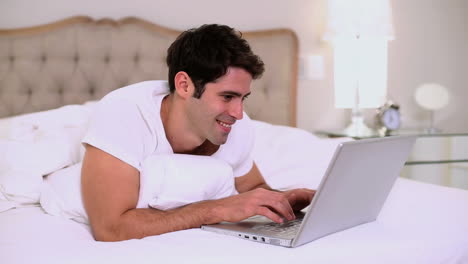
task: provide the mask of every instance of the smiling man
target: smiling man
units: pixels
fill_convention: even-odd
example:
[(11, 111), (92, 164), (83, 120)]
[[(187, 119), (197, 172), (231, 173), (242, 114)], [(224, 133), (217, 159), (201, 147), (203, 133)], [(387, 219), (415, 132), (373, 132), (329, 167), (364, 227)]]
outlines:
[[(117, 241), (154, 235), (226, 221), (235, 222), (256, 215), (263, 215), (278, 223), (294, 219), (294, 211), (302, 209), (310, 203), (315, 191), (304, 189), (298, 189), (282, 192), (271, 190), (264, 180), (251, 157), (254, 140), (254, 132), (250, 120), (243, 111), (243, 103), (249, 94), (252, 80), (260, 77), (264, 70), (264, 63), (251, 50), (248, 44), (237, 31), (229, 27), (220, 25), (206, 25), (183, 32), (168, 49), (167, 62), (169, 69), (168, 81), (147, 81), (120, 88), (106, 95), (99, 103), (83, 141), (86, 147), (82, 170), (82, 185), (83, 199), (95, 240), (106, 241)], [(139, 196), (141, 164), (149, 155), (173, 153), (212, 156), (225, 161), (232, 167), (235, 178), (235, 187), (240, 194), (217, 200), (208, 200), (165, 211), (149, 208), (136, 208)]]

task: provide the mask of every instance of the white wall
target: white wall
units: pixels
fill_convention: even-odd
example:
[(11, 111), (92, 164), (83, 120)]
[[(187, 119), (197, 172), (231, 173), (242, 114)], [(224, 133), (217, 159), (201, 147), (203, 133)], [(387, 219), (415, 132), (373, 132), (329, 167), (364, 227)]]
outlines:
[[(280, 27), (287, 27), (296, 31), (299, 37), (301, 55), (319, 54), (325, 57), (325, 78), (321, 80), (300, 80), (298, 95), (298, 126), (309, 130), (339, 128), (344, 126), (349, 115), (348, 110), (333, 109), (332, 48), (319, 39), (324, 29), (326, 14), (326, 0), (292, 0), (288, 1), (242, 0), (232, 1), (210, 0), (185, 1), (179, 0), (83, 0), (79, 1), (55, 0), (30, 1), (26, 0), (0, 0), (0, 28), (10, 28), (23, 27), (51, 22), (74, 15), (86, 15), (98, 18), (106, 17), (117, 18), (128, 16), (137, 16), (162, 25), (175, 28), (180, 30), (206, 23), (219, 23), (228, 24), (240, 30), (250, 30)], [(429, 115), (415, 105), (412, 96), (417, 85), (426, 82), (438, 82), (448, 87), (452, 95), (451, 105), (436, 114), (436, 124), (451, 130), (468, 131), (467, 108), (463, 107), (468, 95), (468, 91), (464, 87), (468, 77), (463, 71), (467, 68), (468, 48), (464, 46), (468, 37), (463, 27), (468, 23), (468, 2), (461, 0), (393, 0), (394, 18), (396, 39), (389, 44), (389, 97), (401, 104), (406, 128), (427, 124)], [(372, 115), (372, 111), (367, 111), (368, 116)]]

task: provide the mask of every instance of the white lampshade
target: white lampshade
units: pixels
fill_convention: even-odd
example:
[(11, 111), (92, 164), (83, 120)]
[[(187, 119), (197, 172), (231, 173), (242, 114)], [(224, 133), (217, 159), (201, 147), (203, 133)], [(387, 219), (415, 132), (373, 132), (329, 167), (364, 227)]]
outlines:
[(385, 103), (387, 86), (387, 41), (379, 38), (369, 37), (367, 38), (363, 37), (359, 39), (341, 38), (335, 40), (334, 45), (334, 74), (335, 96), (335, 107), (340, 108), (353, 108), (356, 103), (356, 89), (358, 89), (358, 106), (361, 108), (377, 108)]
[(393, 39), (394, 35), (391, 17), (391, 8), (388, 0), (329, 0), (329, 12), (328, 27), (324, 38), (332, 42), (334, 49), (334, 75), (335, 97), (335, 108), (376, 108), (382, 105), (386, 100), (387, 80), (387, 54), (388, 40)]
[(388, 40), (392, 40), (394, 37), (394, 32), (392, 20), (392, 12), (389, 0), (328, 0), (328, 17), (327, 30), (324, 37), (325, 40), (333, 41), (337, 37), (350, 37), (352, 38), (357, 36), (382, 37)]
[(432, 110), (430, 111), (438, 110), (444, 107), (448, 104), (449, 100), (449, 96), (448, 89), (440, 84), (434, 83), (426, 83), (421, 85), (416, 89), (414, 97), (418, 105), (427, 110)]

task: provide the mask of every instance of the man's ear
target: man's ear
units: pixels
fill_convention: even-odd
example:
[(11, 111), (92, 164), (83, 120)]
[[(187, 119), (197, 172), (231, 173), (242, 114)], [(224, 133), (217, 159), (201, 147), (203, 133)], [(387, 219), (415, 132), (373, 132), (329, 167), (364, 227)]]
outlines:
[(194, 86), (191, 79), (187, 73), (182, 71), (180, 71), (175, 75), (174, 79), (175, 87), (175, 91), (177, 95), (183, 98), (187, 98), (193, 96), (194, 88)]

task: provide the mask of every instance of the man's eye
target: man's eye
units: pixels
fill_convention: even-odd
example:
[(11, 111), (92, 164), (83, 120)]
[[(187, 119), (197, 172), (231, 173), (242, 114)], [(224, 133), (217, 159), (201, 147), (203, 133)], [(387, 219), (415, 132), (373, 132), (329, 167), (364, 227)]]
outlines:
[(247, 98), (248, 100), (248, 96), (246, 96), (242, 98), (242, 101), (246, 100)]
[(229, 101), (233, 99), (233, 96), (231, 95), (223, 95), (223, 97), (225, 101)]

